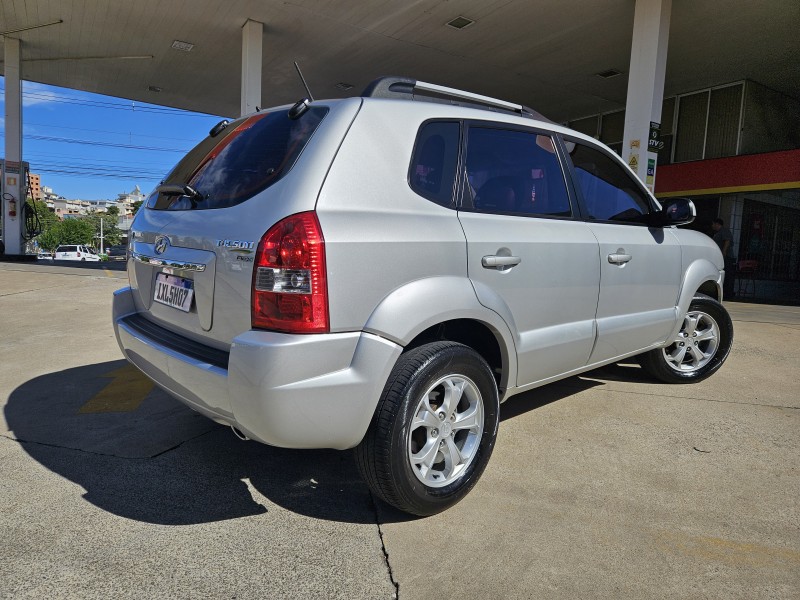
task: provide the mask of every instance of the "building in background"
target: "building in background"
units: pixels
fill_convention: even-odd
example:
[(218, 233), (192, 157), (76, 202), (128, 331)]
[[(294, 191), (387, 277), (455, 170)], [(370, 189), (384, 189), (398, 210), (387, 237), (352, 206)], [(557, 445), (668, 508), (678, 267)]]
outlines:
[(118, 194), (117, 203), (120, 209), (120, 215), (127, 215), (132, 217), (134, 213), (133, 205), (137, 202), (142, 202), (145, 200), (145, 196), (137, 184), (134, 189), (129, 193), (122, 193)]
[[(52, 201), (53, 210), (60, 219), (71, 218), (88, 214), (92, 209), (92, 202), (85, 200), (80, 200), (59, 198)], [(48, 202), (48, 207), (50, 206), (50, 202)]]
[[(712, 219), (721, 218), (733, 234), (737, 266), (735, 290), (740, 297), (783, 302), (800, 302), (800, 118), (800, 101), (770, 89), (754, 81), (746, 80), (684, 93), (664, 99), (659, 134), (663, 146), (658, 153), (658, 175), (654, 192), (660, 198), (681, 196), (693, 198), (699, 215), (691, 228), (710, 234)], [(583, 117), (568, 121), (568, 126), (595, 137), (621, 154), (625, 110)]]
[(119, 214), (118, 227), (123, 235), (123, 241), (127, 243), (127, 236), (135, 214), (134, 204), (137, 202), (142, 202), (147, 198), (141, 191), (140, 187), (137, 184), (130, 193), (124, 193), (118, 194), (117, 205), (119, 208)]
[(43, 198), (43, 194), (41, 184), (41, 179), (40, 175), (32, 173), (28, 173), (29, 193), (29, 197), (36, 201), (42, 201), (44, 197)]

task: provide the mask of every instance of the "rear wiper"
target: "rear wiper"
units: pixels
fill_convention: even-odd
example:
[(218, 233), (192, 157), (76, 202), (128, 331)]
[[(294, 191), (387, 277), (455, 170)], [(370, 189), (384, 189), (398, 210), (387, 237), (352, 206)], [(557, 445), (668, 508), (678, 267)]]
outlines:
[(204, 195), (187, 184), (162, 184), (156, 188), (156, 191), (167, 196), (185, 196), (189, 198), (192, 204), (192, 208), (196, 208), (198, 201), (202, 201), (205, 199)]

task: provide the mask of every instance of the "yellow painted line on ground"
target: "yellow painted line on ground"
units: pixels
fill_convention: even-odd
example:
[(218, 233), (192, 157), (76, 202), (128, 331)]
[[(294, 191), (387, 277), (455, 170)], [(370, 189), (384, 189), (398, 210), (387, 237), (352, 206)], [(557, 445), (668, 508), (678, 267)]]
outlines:
[(731, 540), (709, 536), (698, 536), (680, 532), (661, 532), (657, 533), (659, 546), (663, 549), (699, 558), (706, 563), (720, 562), (735, 567), (753, 567), (762, 568), (782, 563), (791, 567), (800, 564), (800, 552), (790, 548), (776, 546), (772, 547), (746, 541)]
[(112, 271), (108, 269), (103, 269), (107, 277), (116, 277), (115, 273)]
[(91, 413), (124, 412), (131, 412), (136, 410), (153, 388), (154, 384), (132, 365), (127, 365), (101, 376), (113, 379), (103, 389), (80, 408), (78, 412), (82, 414)]

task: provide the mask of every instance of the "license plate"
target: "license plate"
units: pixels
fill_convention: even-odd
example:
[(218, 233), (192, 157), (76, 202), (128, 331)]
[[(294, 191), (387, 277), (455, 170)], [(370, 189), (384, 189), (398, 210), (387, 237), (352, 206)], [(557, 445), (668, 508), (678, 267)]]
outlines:
[(164, 273), (158, 273), (156, 279), (156, 283), (154, 295), (154, 301), (173, 307), (185, 312), (189, 312), (193, 297), (193, 281), (191, 280)]

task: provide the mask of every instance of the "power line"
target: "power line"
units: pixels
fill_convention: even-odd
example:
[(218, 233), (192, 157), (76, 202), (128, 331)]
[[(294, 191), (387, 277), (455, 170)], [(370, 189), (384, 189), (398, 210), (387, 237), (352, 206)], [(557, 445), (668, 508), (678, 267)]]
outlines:
[(174, 152), (184, 154), (188, 153), (188, 149), (155, 147), (107, 142), (50, 136), (45, 136), (29, 134), (22, 136), (27, 139), (54, 142), (61, 143), (76, 144), (105, 147), (110, 147), (124, 149), (143, 151)]
[[(43, 161), (74, 160), (82, 161), (89, 160), (95, 163), (105, 163), (120, 164), (121, 158), (108, 159), (94, 156), (88, 158), (83, 155), (50, 153), (43, 153), (33, 150), (25, 153), (25, 160), (31, 163)], [(129, 160), (125, 159), (123, 164), (130, 166), (133, 165), (148, 168), (166, 168), (175, 164), (168, 160), (156, 161), (145, 161)]]
[(98, 173), (88, 173), (85, 171), (72, 171), (64, 169), (38, 169), (41, 173), (86, 179), (119, 179), (141, 181), (141, 180), (150, 181), (158, 181), (161, 177), (152, 177), (143, 174), (127, 175), (104, 174)]
[[(50, 92), (23, 91), (22, 96), (29, 99), (97, 108), (109, 109), (176, 116), (184, 116), (208, 118), (216, 118), (215, 116), (186, 110), (167, 107), (160, 107), (143, 103), (137, 106), (134, 101), (127, 103), (100, 101), (86, 99)], [(4, 92), (4, 88), (0, 87), (0, 92)]]
[(42, 123), (38, 123), (25, 121), (22, 125), (27, 126), (33, 126), (80, 131), (98, 133), (104, 133), (118, 135), (132, 136), (166, 140), (192, 142), (196, 143), (200, 140), (196, 138), (180, 138), (161, 136), (157, 136), (130, 132), (95, 129), (63, 126)]
[(152, 170), (111, 166), (90, 165), (70, 163), (43, 163), (36, 164), (36, 172), (43, 172), (49, 169), (54, 169), (88, 173), (98, 173), (126, 175), (139, 175), (151, 178), (160, 179), (164, 177), (164, 172)]
[[(25, 134), (22, 138), (31, 140), (48, 141), (62, 143), (66, 143), (119, 148), (146, 151), (174, 152), (184, 154), (188, 153), (188, 149), (182, 148), (170, 148), (143, 146), (110, 142), (106, 142), (97, 140), (85, 140), (52, 136), (45, 136), (30, 134)], [(0, 129), (0, 135), (4, 135), (5, 131)]]

